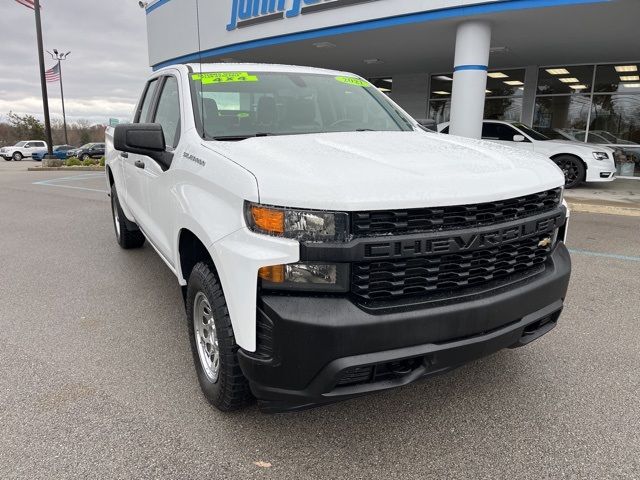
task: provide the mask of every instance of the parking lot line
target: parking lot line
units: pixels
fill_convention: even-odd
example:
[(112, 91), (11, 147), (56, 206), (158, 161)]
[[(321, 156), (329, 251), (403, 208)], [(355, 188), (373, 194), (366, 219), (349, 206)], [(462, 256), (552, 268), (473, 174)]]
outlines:
[(39, 185), (53, 187), (72, 189), (80, 190), (97, 192), (102, 193), (107, 193), (107, 191), (102, 189), (98, 189), (86, 187), (82, 187), (62, 184), (57, 183), (62, 182), (84, 180), (102, 177), (105, 175), (102, 173), (89, 173), (87, 174), (82, 174), (71, 176), (38, 181), (32, 183), (35, 185)]
[(595, 257), (599, 257), (615, 259), (627, 261), (631, 261), (640, 262), (640, 256), (633, 256), (614, 254), (610, 253), (596, 252), (586, 250), (569, 248), (569, 252), (573, 254), (577, 254)]

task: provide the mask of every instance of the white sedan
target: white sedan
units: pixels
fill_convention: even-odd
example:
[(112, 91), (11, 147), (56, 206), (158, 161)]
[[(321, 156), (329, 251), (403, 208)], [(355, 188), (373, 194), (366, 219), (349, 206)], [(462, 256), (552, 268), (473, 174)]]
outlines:
[[(616, 169), (614, 159), (614, 152), (611, 148), (579, 142), (560, 140), (552, 140), (544, 135), (521, 123), (495, 120), (483, 120), (482, 139), (502, 144), (525, 149), (545, 155), (554, 161), (563, 170), (565, 177), (565, 188), (574, 188), (584, 181), (591, 182), (605, 182), (614, 180)], [(449, 130), (449, 122), (438, 124), (438, 132), (448, 134)]]

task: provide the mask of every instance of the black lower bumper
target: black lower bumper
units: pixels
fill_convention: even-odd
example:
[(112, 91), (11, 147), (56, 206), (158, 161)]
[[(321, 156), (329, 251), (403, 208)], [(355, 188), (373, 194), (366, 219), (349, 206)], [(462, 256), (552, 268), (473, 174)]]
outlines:
[(504, 348), (522, 346), (540, 337), (554, 327), (561, 312), (568, 285), (571, 267), (569, 254), (563, 243), (559, 243), (540, 274), (504, 288), (469, 296), (457, 301), (441, 300), (419, 309), (368, 313), (347, 298), (265, 295), (261, 297), (258, 313), (259, 336), (257, 353), (239, 351), (241, 367), (263, 409), (272, 412), (294, 410), (336, 401), (407, 384), (419, 379), (448, 371), (470, 361), (490, 354)]

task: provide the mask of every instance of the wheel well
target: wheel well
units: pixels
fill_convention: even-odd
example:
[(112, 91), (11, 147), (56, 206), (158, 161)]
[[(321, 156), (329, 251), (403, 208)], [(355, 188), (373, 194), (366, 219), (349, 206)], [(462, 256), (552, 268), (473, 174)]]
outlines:
[(561, 153), (552, 156), (551, 159), (554, 160), (559, 157), (564, 156), (569, 156), (577, 159), (581, 162), (585, 169), (585, 172), (588, 168), (588, 167), (585, 161), (577, 155), (569, 153)]
[(207, 249), (205, 246), (194, 233), (186, 229), (182, 229), (180, 233), (179, 242), (179, 251), (181, 271), (185, 280), (187, 281), (193, 268), (196, 264), (202, 261), (207, 262), (211, 268), (215, 271), (215, 267)]

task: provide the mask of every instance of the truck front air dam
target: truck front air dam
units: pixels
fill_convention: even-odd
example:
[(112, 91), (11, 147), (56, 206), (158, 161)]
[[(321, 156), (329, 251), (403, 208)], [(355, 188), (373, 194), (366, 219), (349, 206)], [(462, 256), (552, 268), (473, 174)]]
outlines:
[(545, 265), (545, 270), (535, 276), (500, 289), (465, 297), (462, 301), (444, 300), (416, 309), (369, 313), (346, 297), (326, 297), (270, 294), (261, 296), (258, 305), (258, 343), (256, 352), (239, 351), (241, 366), (264, 410), (273, 412), (299, 409), (358, 396), (407, 384), (419, 379), (442, 373), (505, 348), (526, 345), (548, 332), (556, 325), (568, 287), (571, 268), (570, 256), (564, 244), (559, 242)]

